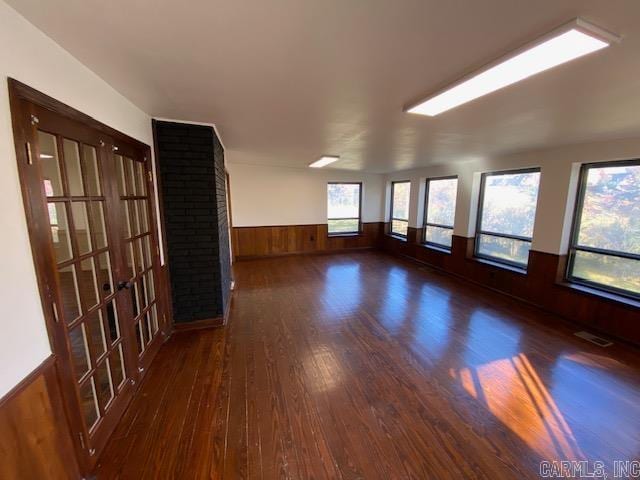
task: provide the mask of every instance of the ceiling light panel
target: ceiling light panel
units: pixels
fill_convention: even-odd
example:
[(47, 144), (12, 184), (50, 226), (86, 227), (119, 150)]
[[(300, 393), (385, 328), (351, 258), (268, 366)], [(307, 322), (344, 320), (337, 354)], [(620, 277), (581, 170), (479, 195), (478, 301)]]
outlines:
[(318, 160), (310, 164), (309, 167), (314, 168), (321, 168), (332, 163), (336, 162), (340, 158), (337, 156), (325, 156), (327, 155), (323, 156)]
[(417, 104), (404, 109), (408, 112), (430, 116), (434, 116), (444, 112), (544, 71), (609, 46), (612, 41), (620, 41), (618, 37), (579, 18), (567, 24), (486, 66)]

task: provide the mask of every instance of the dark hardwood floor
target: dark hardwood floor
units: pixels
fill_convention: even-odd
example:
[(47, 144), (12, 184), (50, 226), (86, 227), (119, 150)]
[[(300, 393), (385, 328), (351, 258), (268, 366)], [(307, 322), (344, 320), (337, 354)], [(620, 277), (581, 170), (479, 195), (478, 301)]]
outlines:
[(309, 478), (417, 479), (464, 478), (511, 479), (538, 478), (540, 460), (584, 460), (604, 462), (611, 477), (613, 460), (640, 460), (640, 357), (637, 351), (620, 344), (603, 349), (572, 336), (573, 329), (555, 317), (501, 295), (379, 252), (290, 257), (236, 263), (236, 286), (229, 324), (224, 328), (175, 334), (162, 348), (145, 381), (98, 463), (98, 479)]

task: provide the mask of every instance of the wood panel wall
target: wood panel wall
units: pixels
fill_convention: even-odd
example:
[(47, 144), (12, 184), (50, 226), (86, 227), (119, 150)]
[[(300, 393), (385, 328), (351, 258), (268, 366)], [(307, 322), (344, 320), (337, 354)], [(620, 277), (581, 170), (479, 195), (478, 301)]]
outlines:
[(236, 260), (302, 253), (319, 253), (355, 249), (373, 248), (378, 246), (382, 237), (384, 225), (382, 222), (363, 223), (363, 230), (360, 235), (346, 236), (328, 236), (327, 225), (323, 224), (278, 226), (234, 227), (232, 231), (232, 250)]
[(54, 356), (48, 359), (0, 400), (0, 479), (77, 479), (81, 477), (75, 456), (56, 378)]
[(528, 269), (526, 273), (516, 271), (498, 266), (473, 258), (475, 238), (453, 237), (452, 249), (450, 254), (426, 247), (419, 242), (422, 237), (421, 229), (410, 228), (406, 241), (384, 234), (381, 244), (382, 248), (391, 253), (408, 257), (462, 278), (523, 300), (605, 335), (640, 345), (640, 306), (636, 301), (620, 302), (606, 295), (599, 296), (563, 281), (567, 257), (530, 250)]

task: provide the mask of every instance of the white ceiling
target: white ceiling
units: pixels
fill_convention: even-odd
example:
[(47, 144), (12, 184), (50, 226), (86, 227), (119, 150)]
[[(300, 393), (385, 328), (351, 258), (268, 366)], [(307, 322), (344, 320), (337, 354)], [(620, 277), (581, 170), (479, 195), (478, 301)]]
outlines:
[[(231, 161), (304, 167), (322, 154), (342, 156), (335, 168), (384, 172), (543, 147), (640, 135), (640, 0), (223, 0), (8, 0), (13, 7), (151, 116), (217, 124)], [(433, 118), (402, 113), (402, 106), (578, 15), (624, 37), (621, 43), (557, 68)]]

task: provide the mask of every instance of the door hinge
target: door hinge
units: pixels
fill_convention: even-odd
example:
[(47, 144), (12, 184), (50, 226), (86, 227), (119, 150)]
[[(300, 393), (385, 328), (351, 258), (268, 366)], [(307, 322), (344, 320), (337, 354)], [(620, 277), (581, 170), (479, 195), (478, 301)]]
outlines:
[(26, 149), (28, 165), (33, 165), (33, 161), (32, 150), (30, 142), (27, 141), (26, 144)]
[(59, 318), (56, 301), (52, 302), (52, 306), (53, 316), (56, 323), (58, 323), (59, 322)]
[(86, 449), (84, 438), (84, 434), (81, 432), (79, 432), (78, 435), (80, 441), (81, 447), (82, 449)]
[(153, 176), (151, 171), (148, 171), (147, 173), (149, 182), (152, 182), (153, 180)]
[(39, 119), (36, 115), (32, 114), (30, 116), (30, 121), (31, 125), (35, 125), (39, 124)]

